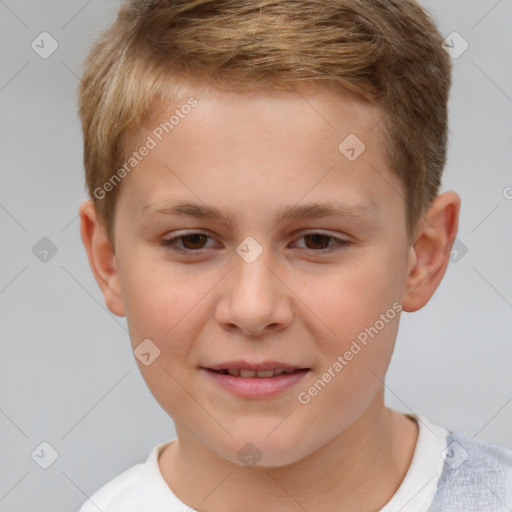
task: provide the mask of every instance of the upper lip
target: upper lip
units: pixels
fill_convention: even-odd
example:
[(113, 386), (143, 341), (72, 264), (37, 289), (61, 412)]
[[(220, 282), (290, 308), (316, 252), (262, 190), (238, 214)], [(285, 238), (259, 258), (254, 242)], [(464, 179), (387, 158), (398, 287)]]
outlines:
[(236, 369), (243, 370), (264, 371), (281, 369), (285, 370), (310, 369), (303, 366), (297, 365), (291, 365), (287, 363), (275, 361), (254, 362), (250, 362), (242, 360), (232, 361), (215, 364), (203, 367), (204, 368), (214, 370), (219, 370)]

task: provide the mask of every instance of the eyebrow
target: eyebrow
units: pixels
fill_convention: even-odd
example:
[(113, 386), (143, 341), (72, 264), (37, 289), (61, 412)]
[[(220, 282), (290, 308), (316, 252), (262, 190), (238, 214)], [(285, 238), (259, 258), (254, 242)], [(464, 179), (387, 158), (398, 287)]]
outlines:
[[(375, 210), (371, 205), (365, 202), (349, 205), (331, 202), (326, 202), (322, 203), (310, 203), (302, 205), (293, 205), (282, 208), (276, 212), (276, 222), (287, 219), (295, 219), (333, 217), (346, 217), (369, 224), (375, 216)], [(146, 204), (140, 211), (140, 215), (149, 217), (156, 214), (179, 216), (189, 216), (199, 218), (203, 218), (220, 220), (231, 229), (233, 226), (236, 215), (233, 211), (225, 214), (217, 208), (209, 205), (183, 200), (171, 200), (159, 205)]]

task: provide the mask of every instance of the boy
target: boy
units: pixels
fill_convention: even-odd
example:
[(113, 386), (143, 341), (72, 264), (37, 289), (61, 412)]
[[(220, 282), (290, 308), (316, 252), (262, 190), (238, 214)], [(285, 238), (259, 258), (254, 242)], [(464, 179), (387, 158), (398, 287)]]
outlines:
[(80, 512), (269, 511), (361, 512), (500, 511), (512, 508), (512, 451), (436, 426), (420, 415), (399, 413), (384, 406), (384, 381), (397, 335), (400, 313), (417, 311), (429, 301), (444, 275), (457, 231), (460, 200), (455, 192), (438, 193), (446, 152), (448, 98), (452, 71), (440, 35), (428, 15), (412, 0), (290, 0), (286, 1), (196, 0), (125, 1), (113, 26), (106, 30), (90, 51), (80, 87), (79, 107), (84, 130), (84, 161), (90, 200), (81, 205), (81, 234), (93, 272), (111, 312), (127, 318), (134, 355), (151, 392), (175, 422), (177, 437), (153, 448), (147, 461), (123, 472), (91, 496)]

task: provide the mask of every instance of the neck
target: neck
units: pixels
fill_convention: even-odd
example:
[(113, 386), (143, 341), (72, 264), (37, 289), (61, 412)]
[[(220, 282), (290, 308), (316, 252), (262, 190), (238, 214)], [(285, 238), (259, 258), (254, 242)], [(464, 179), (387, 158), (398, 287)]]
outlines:
[(383, 406), (383, 390), (373, 399), (362, 414), (346, 429), (320, 448), (306, 457), (292, 464), (278, 467), (247, 467), (238, 465), (213, 453), (196, 440), (187, 430), (175, 426), (179, 439), (169, 445), (160, 456), (159, 463), (164, 478), (176, 496), (186, 504), (200, 510), (220, 510), (228, 512), (244, 509), (248, 512), (265, 510), (296, 511), (298, 507), (319, 512), (332, 511), (334, 502), (338, 512), (357, 510), (362, 512), (379, 510), (389, 501), (400, 485), (410, 465), (418, 436), (418, 427), (414, 421)]

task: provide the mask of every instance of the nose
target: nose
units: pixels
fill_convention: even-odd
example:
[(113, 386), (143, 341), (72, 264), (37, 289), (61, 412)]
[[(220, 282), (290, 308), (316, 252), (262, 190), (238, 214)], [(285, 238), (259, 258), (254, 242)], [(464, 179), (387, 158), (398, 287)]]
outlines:
[(287, 285), (282, 269), (270, 255), (270, 251), (264, 251), (255, 260), (249, 263), (235, 253), (233, 257), (233, 268), (223, 281), (221, 296), (216, 309), (216, 320), (225, 329), (232, 330), (237, 328), (248, 335), (255, 336), (273, 333), (285, 328), (290, 325), (293, 315), (293, 296), (291, 283)]

